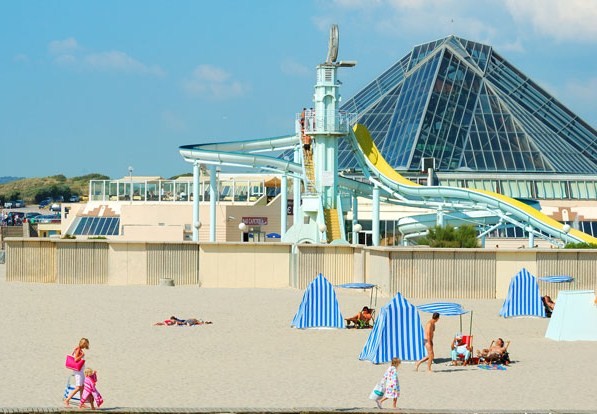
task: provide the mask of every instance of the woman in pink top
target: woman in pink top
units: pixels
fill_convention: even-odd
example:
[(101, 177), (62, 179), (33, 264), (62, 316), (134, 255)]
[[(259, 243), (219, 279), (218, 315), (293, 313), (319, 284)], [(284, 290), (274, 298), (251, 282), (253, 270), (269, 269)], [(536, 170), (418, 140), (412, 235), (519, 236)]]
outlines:
[[(78, 391), (81, 395), (83, 390), (84, 374), (83, 372), (84, 368), (84, 364), (79, 371), (73, 371), (73, 375), (75, 376), (75, 387), (73, 390), (64, 401), (65, 406), (69, 408), (70, 400)], [(79, 342), (79, 346), (74, 349), (73, 354), (76, 363), (80, 361), (85, 358), (84, 349), (89, 349), (89, 340), (86, 338), (82, 338)]]

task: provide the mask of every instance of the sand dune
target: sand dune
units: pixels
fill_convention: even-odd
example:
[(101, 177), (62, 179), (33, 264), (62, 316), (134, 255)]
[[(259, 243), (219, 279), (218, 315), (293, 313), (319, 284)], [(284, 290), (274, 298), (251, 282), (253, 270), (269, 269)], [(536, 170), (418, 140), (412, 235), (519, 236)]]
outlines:
[[(68, 371), (64, 367), (64, 359), (82, 336), (89, 337), (91, 347), (87, 354), (87, 365), (98, 371), (98, 387), (105, 399), (104, 407), (269, 408), (319, 407), (324, 408), (372, 408), (375, 404), (366, 398), (387, 367), (357, 360), (368, 334), (368, 330), (297, 330), (289, 327), (304, 292), (293, 289), (204, 289), (196, 287), (157, 287), (75, 286), (8, 283), (4, 282), (5, 266), (0, 265), (0, 368), (0, 407), (59, 407)], [(548, 319), (525, 319), (505, 320), (496, 316), (502, 301), (492, 300), (459, 301), (468, 309), (474, 309), (473, 341), (477, 347), (487, 346), (497, 335), (511, 340), (510, 350), (513, 363), (506, 371), (486, 371), (473, 367), (453, 367), (448, 365), (450, 339), (459, 329), (459, 318), (441, 318), (437, 325), (435, 374), (414, 371), (414, 364), (403, 363), (399, 372), (402, 390), (399, 407), (414, 409), (542, 409), (597, 410), (597, 364), (593, 358), (596, 348), (595, 342), (555, 342), (544, 338)], [(366, 292), (337, 289), (339, 301), (344, 316), (353, 314), (370, 300)], [(161, 327), (151, 325), (172, 315), (210, 319), (214, 324), (195, 327)], [(378, 308), (387, 302), (388, 298), (379, 298)], [(468, 330), (468, 316), (463, 323)], [(429, 302), (418, 300), (414, 304)]]

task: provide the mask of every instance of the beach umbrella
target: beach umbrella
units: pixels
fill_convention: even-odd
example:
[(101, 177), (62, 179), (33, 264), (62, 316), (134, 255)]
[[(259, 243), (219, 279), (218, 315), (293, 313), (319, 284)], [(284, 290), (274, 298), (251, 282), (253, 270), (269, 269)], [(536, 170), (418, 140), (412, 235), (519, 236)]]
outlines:
[(309, 285), (305, 290), (302, 301), (297, 312), (292, 321), (291, 326), (301, 329), (310, 328), (344, 328), (344, 319), (340, 311), (336, 295), (332, 284), (320, 273)]
[(538, 277), (537, 279), (544, 282), (553, 283), (562, 283), (571, 282), (574, 280), (573, 277), (569, 276), (547, 276), (543, 277)]
[(360, 360), (369, 360), (375, 364), (386, 363), (397, 357), (405, 361), (415, 361), (423, 358), (427, 354), (424, 345), (424, 338), (423, 329), (419, 315), (415, 306), (410, 303), (398, 293), (388, 304), (381, 308), (375, 323), (359, 357)]
[(416, 307), (421, 311), (429, 313), (433, 313), (437, 312), (442, 316), (459, 316), (460, 320), (460, 332), (462, 332), (462, 314), (470, 313), (469, 335), (473, 334), (472, 333), (472, 325), (473, 311), (465, 310), (460, 304), (451, 302), (436, 302), (434, 303), (424, 304)]

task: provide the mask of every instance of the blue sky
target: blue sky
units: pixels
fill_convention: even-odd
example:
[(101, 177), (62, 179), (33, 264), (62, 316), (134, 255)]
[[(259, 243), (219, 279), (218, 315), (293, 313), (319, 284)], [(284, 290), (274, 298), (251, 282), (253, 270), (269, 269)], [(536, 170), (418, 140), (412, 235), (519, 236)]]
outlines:
[(355, 68), (342, 69), (343, 94), (347, 99), (417, 45), (453, 34), (489, 45), (595, 128), (597, 115), (597, 0), (331, 0), (191, 1), (179, 0), (170, 2), (150, 0), (26, 1), (2, 1), (0, 10), (0, 176), (34, 177), (61, 174), (71, 177), (97, 172), (117, 178), (127, 175), (129, 164), (137, 175), (159, 175), (165, 177), (192, 171), (178, 153), (178, 145), (269, 137), (292, 133), (295, 113), (311, 105), (316, 65), (326, 59), (329, 25), (338, 23), (340, 34), (339, 59), (359, 61)]

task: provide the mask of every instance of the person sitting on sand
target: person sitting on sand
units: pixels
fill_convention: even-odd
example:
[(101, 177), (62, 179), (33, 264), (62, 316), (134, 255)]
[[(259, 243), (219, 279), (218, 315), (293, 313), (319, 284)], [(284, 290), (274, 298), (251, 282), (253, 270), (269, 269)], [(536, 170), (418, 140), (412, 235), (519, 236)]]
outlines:
[(356, 327), (368, 326), (373, 317), (372, 310), (365, 305), (360, 312), (350, 318), (345, 318), (348, 327), (350, 327), (351, 323)]
[(555, 301), (552, 300), (550, 296), (546, 295), (541, 298), (544, 306), (546, 315), (547, 317), (551, 317), (555, 307)]
[(212, 321), (204, 321), (200, 319), (193, 318), (187, 319), (182, 319), (172, 316), (169, 318), (162, 322), (158, 322), (153, 325), (162, 326), (190, 326), (208, 324), (212, 324)]
[(546, 307), (553, 311), (555, 307), (555, 301), (552, 300), (550, 296), (546, 295), (542, 297), (542, 299)]
[(458, 360), (459, 354), (464, 356), (463, 362), (463, 366), (467, 366), (470, 359), (471, 352), (469, 345), (464, 342), (463, 337), (461, 333), (457, 333), (454, 338), (451, 345), (451, 355), (452, 365), (456, 365)]

